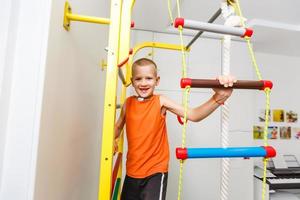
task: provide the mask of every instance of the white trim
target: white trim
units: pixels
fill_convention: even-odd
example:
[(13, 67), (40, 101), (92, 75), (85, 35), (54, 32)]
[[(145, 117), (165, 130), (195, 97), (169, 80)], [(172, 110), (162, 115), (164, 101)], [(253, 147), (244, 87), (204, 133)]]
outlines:
[(165, 175), (166, 174), (162, 173), (161, 182), (160, 191), (159, 200), (162, 200), (163, 186), (164, 179)]
[[(11, 22), (10, 23), (11, 8), (12, 2), (10, 1), (4, 1), (1, 3), (0, 12), (0, 25), (1, 29), (0, 34), (0, 112), (0, 165), (0, 192), (1, 190), (2, 169), (3, 163), (4, 148), (6, 135), (5, 133), (7, 117), (7, 101), (8, 97), (4, 98), (4, 95), (7, 96), (7, 90), (4, 90), (4, 81), (7, 77), (9, 73), (9, 72), (6, 71), (11, 69), (7, 69), (5, 59), (7, 54), (8, 48), (8, 37), (12, 35), (13, 34), (7, 34), (11, 31), (9, 29)], [(5, 74), (6, 76), (3, 75)]]

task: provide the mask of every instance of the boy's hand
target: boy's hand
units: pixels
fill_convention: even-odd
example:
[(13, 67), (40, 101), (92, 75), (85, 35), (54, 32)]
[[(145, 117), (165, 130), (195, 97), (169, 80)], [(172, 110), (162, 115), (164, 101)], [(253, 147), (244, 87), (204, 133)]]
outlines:
[(231, 96), (232, 92), (232, 88), (231, 88), (236, 81), (237, 81), (235, 77), (231, 75), (226, 75), (228, 76), (219, 76), (218, 75), (217, 80), (219, 80), (220, 84), (224, 85), (225, 88), (214, 88), (212, 89), (216, 92), (215, 93), (213, 97), (215, 101), (219, 104), (224, 104), (225, 101)]

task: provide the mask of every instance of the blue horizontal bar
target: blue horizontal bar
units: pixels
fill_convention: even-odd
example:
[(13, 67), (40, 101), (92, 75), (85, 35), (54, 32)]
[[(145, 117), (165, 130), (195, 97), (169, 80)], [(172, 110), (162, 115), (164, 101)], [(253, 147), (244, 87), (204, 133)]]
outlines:
[(212, 158), (231, 157), (265, 157), (267, 154), (266, 150), (262, 147), (230, 147), (226, 148), (187, 148), (187, 152), (188, 158)]

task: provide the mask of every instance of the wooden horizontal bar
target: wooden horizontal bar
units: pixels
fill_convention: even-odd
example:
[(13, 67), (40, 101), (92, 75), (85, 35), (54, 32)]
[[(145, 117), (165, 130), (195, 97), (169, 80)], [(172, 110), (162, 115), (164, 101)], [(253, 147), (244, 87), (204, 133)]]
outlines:
[[(220, 84), (219, 80), (205, 79), (196, 79), (184, 78), (182, 79), (181, 80), (181, 88), (185, 88), (185, 87), (189, 86), (192, 88), (225, 88), (224, 85)], [(258, 81), (248, 80), (237, 80), (237, 82), (233, 83), (232, 89), (252, 89), (263, 90), (266, 88), (272, 89), (273, 84), (272, 83), (271, 81), (265, 80)]]

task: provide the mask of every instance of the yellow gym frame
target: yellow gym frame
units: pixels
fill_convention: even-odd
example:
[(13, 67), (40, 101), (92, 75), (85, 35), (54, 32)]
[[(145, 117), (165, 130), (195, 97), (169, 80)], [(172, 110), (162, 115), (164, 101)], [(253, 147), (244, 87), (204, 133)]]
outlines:
[[(113, 151), (114, 129), (117, 105), (116, 106), (117, 96), (118, 74), (123, 83), (120, 102), (121, 105), (126, 101), (126, 89), (131, 84), (130, 80), (131, 76), (131, 66), (134, 55), (140, 50), (147, 47), (181, 51), (181, 45), (177, 45), (157, 42), (146, 42), (139, 44), (133, 48), (133, 54), (128, 56), (130, 40), (130, 32), (131, 16), (132, 10), (135, 0), (112, 0), (111, 2), (110, 19), (72, 14), (70, 4), (67, 2), (65, 3), (63, 27), (68, 31), (70, 31), (71, 21), (79, 21), (84, 22), (110, 25), (109, 28), (109, 36), (107, 62), (107, 67), (104, 100), (103, 126), (100, 164), (99, 185), (98, 200), (110, 200), (112, 197), (111, 190), (112, 192), (112, 179), (113, 157)], [(129, 56), (129, 60), (125, 66), (127, 67), (117, 68), (119, 61), (124, 60)], [(117, 180), (122, 178), (122, 160), (118, 170)], [(123, 151), (123, 133), (119, 143), (120, 154)], [(120, 190), (118, 190), (117, 199), (120, 197)], [(185, 51), (189, 51), (191, 49), (185, 49)], [(122, 40), (119, 39), (122, 34)], [(126, 72), (126, 77), (123, 76)]]
[(65, 2), (64, 13), (64, 21), (63, 25), (66, 30), (69, 31), (70, 29), (71, 21), (77, 21), (93, 23), (104, 24), (110, 24), (110, 20), (105, 18), (101, 18), (95, 17), (86, 16), (74, 14), (73, 15), (72, 10), (70, 4), (67, 2)]

